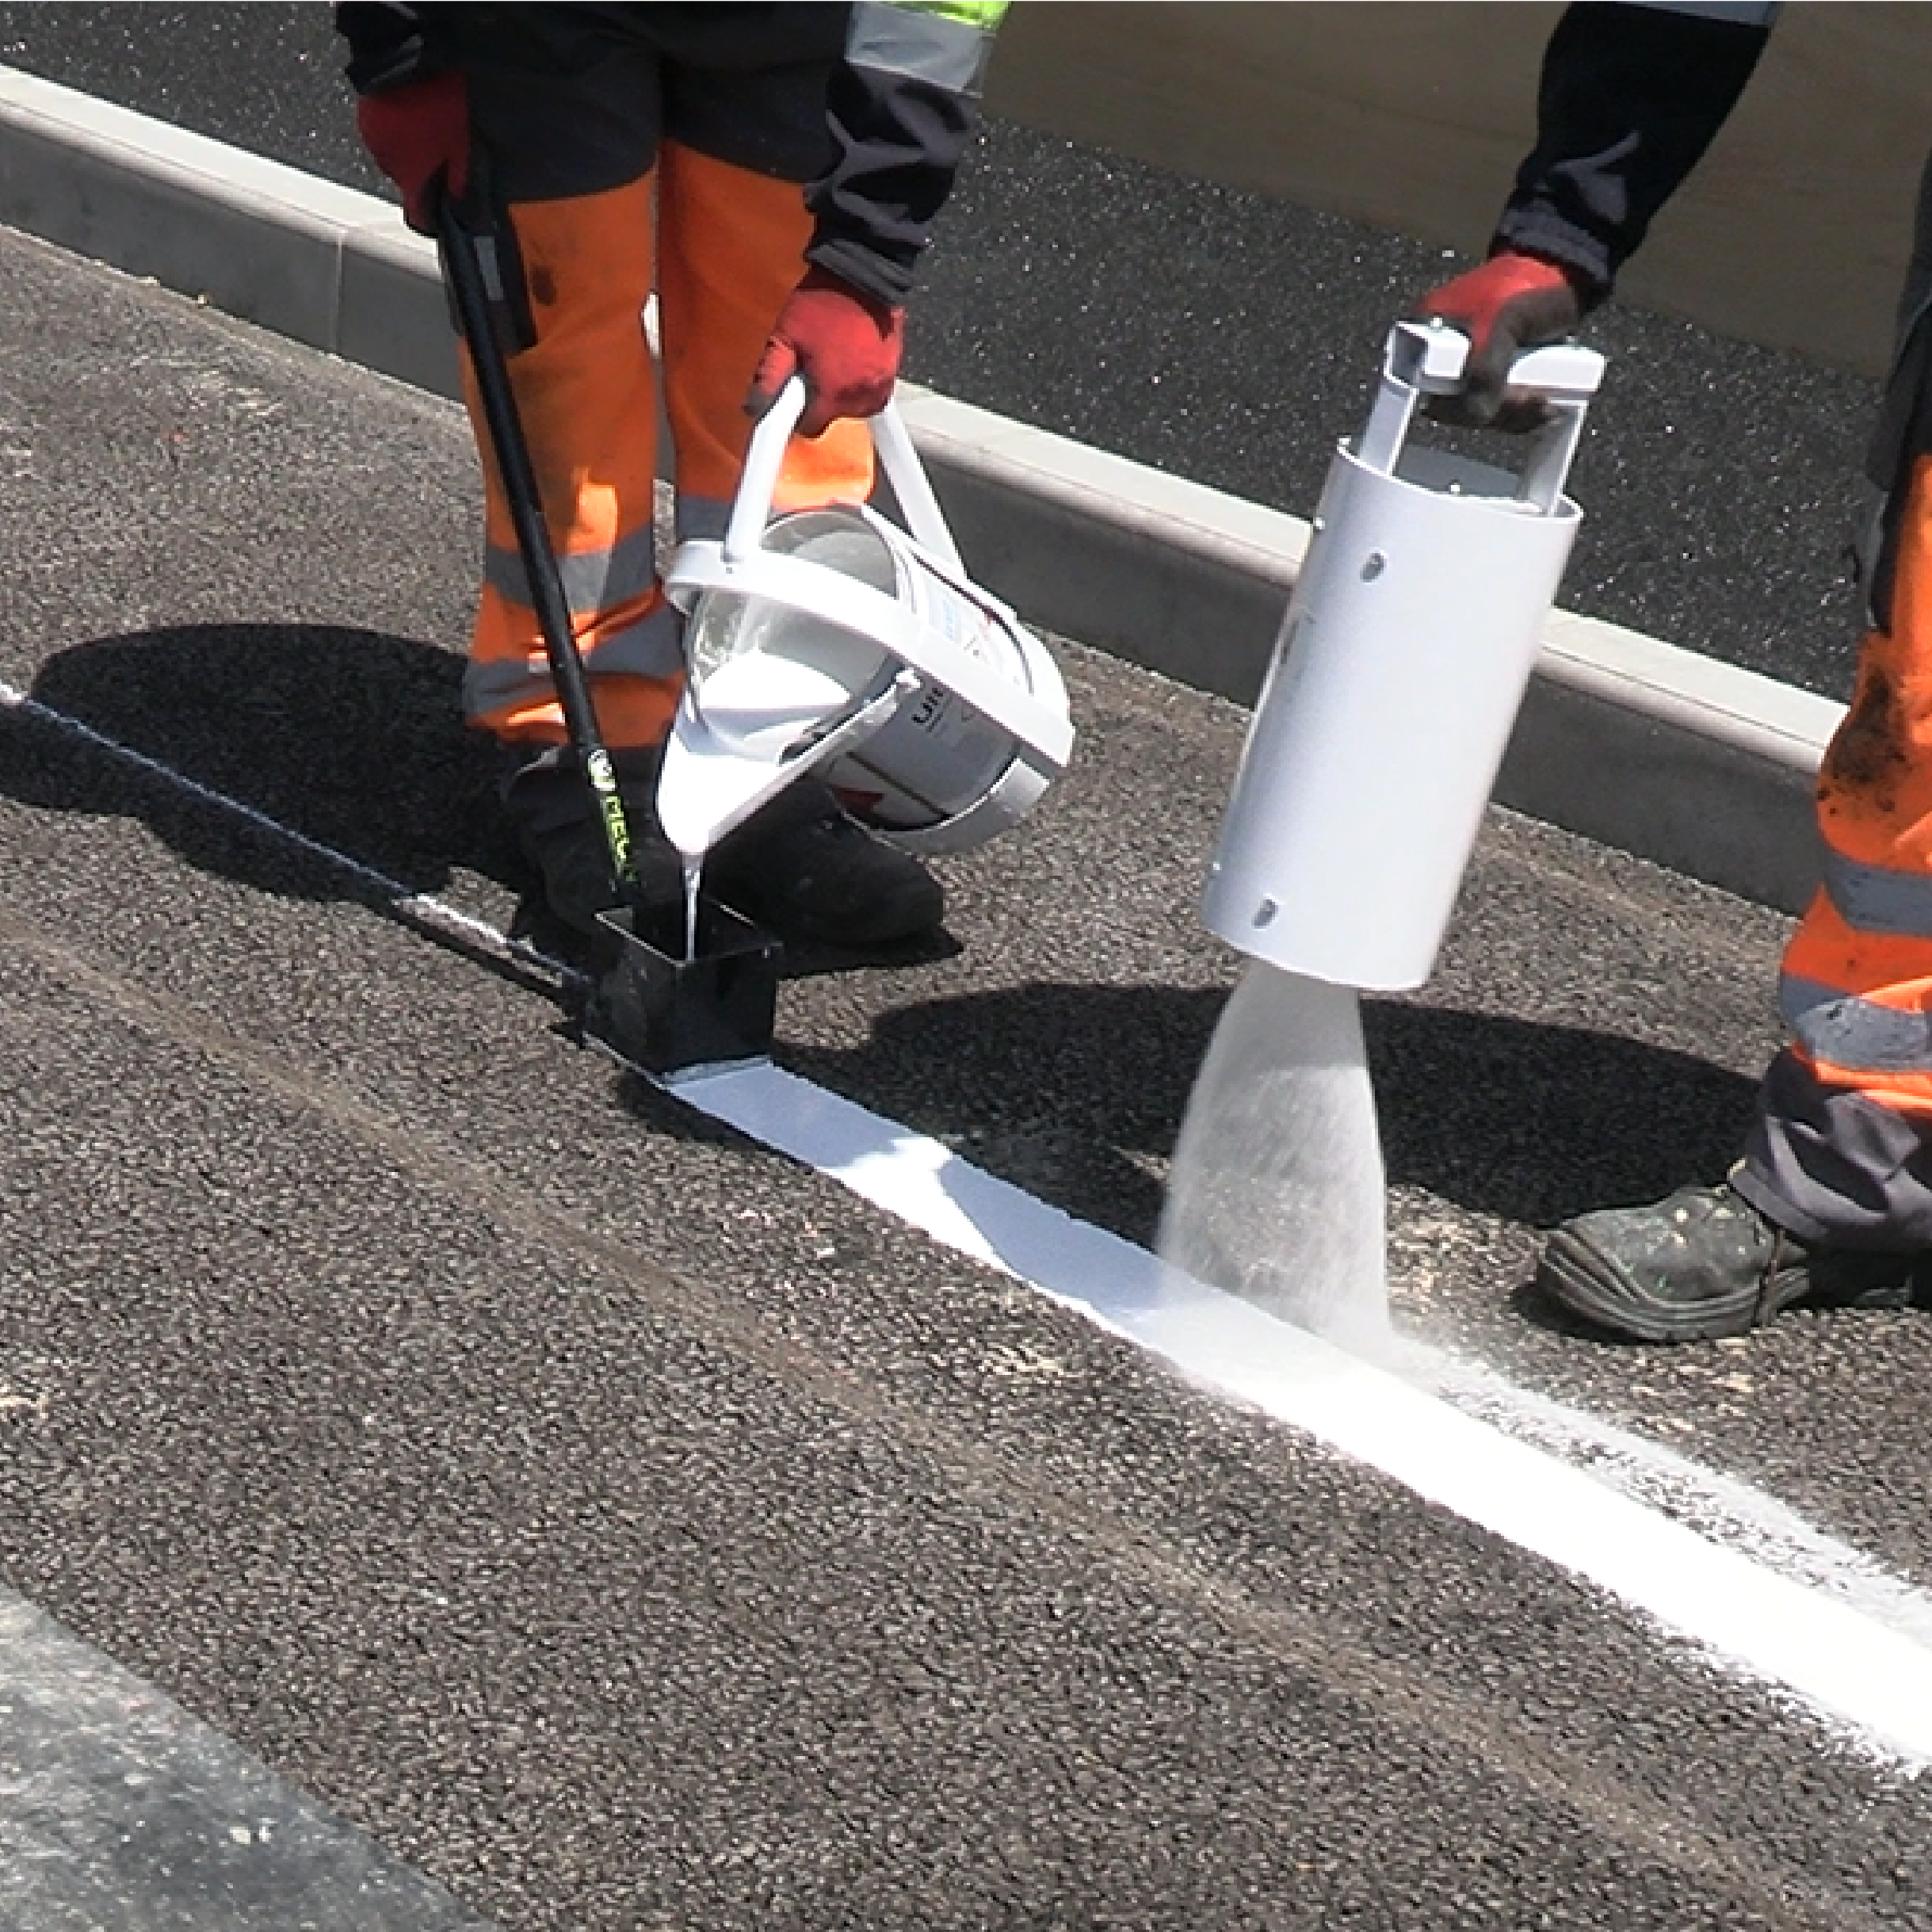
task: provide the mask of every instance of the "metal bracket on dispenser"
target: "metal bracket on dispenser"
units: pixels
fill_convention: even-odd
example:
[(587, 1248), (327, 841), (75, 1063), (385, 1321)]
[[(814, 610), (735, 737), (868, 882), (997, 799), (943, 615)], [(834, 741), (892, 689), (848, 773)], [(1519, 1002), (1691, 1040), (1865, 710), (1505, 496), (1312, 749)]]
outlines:
[[(1451, 395), (1460, 391), (1471, 344), (1468, 336), (1449, 323), (1437, 321), (1427, 323), (1403, 322), (1392, 328), (1384, 353), (1384, 372), (1427, 395)], [(1606, 364), (1602, 353), (1574, 342), (1563, 342), (1527, 349), (1512, 363), (1506, 384), (1510, 389), (1533, 391), (1554, 403), (1590, 399), (1600, 387)]]

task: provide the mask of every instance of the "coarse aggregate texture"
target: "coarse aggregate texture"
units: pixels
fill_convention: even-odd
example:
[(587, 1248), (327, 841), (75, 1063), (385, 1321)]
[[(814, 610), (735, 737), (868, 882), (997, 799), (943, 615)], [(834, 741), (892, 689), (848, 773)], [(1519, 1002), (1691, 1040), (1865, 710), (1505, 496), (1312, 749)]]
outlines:
[[(1311, 514), (1334, 442), (1359, 426), (1382, 336), (1415, 297), (1466, 261), (1369, 226), (1176, 174), (1010, 124), (991, 124), (941, 222), (916, 299), (908, 372), (943, 392), (1299, 515)], [(1565, 605), (1841, 699), (1848, 695), (1861, 613), (1848, 556), (1870, 513), (1860, 469), (1878, 384), (1654, 314), (1612, 307), (1587, 328), (1613, 364), (1572, 486), (1587, 515), (1564, 586)], [(367, 190), (389, 193), (358, 144), (326, 10), (319, 5), (0, 5), (0, 59)]]
[[(1566, 1577), (1261, 1418), (1186, 1388), (1129, 1350), (586, 1053), (541, 979), (433, 942), (342, 872), (14, 708), (0, 711), (0, 1387), (26, 1399), (0, 1406), (0, 1576), (506, 1928), (860, 1926), (1868, 1927), (1926, 1925), (1931, 1797)], [(2, 235), (0, 678), (358, 859), (500, 922), (524, 921), (523, 886), (491, 827), (487, 766), (456, 724), (456, 660), (476, 568), (475, 461), (456, 410), (21, 239)], [(1567, 1337), (1514, 1302), (1537, 1218), (1724, 1158), (1747, 1108), (1780, 924), (1760, 911), (1502, 816), (1486, 838), (1445, 972), (1428, 1001), (1373, 1002), (1404, 1316), (1577, 1397), (1705, 1442), (1930, 1579), (1911, 1321), (1795, 1323), (1732, 1354), (1637, 1357)], [(1232, 972), (1193, 908), (1242, 729), (1237, 710), (1067, 643), (1082, 742), (1074, 769), (1031, 820), (993, 850), (945, 864), (950, 943), (899, 960), (818, 962), (783, 988), (780, 1060), (1065, 1206), (1144, 1240), (1187, 1089)], [(1716, 1430), (1700, 1361), (1757, 1381)]]

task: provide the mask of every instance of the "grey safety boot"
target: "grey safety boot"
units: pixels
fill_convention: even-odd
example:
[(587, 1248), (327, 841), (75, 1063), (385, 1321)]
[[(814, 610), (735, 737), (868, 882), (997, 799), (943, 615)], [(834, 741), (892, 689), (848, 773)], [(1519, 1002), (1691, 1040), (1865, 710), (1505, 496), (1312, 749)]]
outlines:
[(1799, 1303), (1819, 1307), (1901, 1308), (1913, 1304), (1915, 1277), (1932, 1272), (1929, 1256), (1833, 1248), (1807, 1244), (1769, 1219), (1728, 1185), (1685, 1187), (1650, 1206), (1591, 1212), (1561, 1224), (1548, 1238), (1537, 1272), (1537, 1285), (1560, 1306), (1620, 1338), (1651, 1342), (1683, 1342), (1739, 1335)]
[[(537, 751), (510, 747), (515, 762), (500, 786), (504, 816), (525, 858), (540, 879), (545, 902), (560, 922), (590, 937), (601, 936), (596, 914), (618, 903), (610, 874), (605, 838), (580, 761), (572, 748), (557, 745)], [(654, 800), (662, 750), (647, 747), (613, 750), (611, 754), (632, 839), (632, 852), (643, 899), (648, 905), (677, 906), (683, 896), (682, 861), (659, 826)]]
[(865, 946), (912, 939), (936, 931), (943, 919), (944, 900), (941, 886), (915, 858), (870, 834), (846, 815), (823, 782), (808, 776), (796, 781), (718, 845), (705, 861), (704, 884), (716, 897), (781, 937), (847, 946)]

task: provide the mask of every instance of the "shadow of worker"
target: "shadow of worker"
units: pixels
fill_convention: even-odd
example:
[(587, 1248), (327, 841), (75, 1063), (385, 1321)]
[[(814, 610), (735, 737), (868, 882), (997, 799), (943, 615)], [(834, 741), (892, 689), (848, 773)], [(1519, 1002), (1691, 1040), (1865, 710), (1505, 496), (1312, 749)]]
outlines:
[[(90, 641), (59, 651), (44, 662), (29, 694), (37, 706), (0, 710), (0, 792), (36, 808), (137, 817), (191, 865), (281, 896), (319, 899), (380, 897), (377, 883), (326, 858), (337, 853), (414, 892), (435, 892), (460, 867), (518, 886), (522, 871), (498, 827), (494, 747), (461, 721), (461, 659), (430, 644), (378, 632), (323, 624), (175, 626)], [(121, 758), (61, 722), (65, 720), (137, 755)]]
[[(857, 1046), (790, 1046), (785, 1058), (800, 1072), (934, 1138), (1067, 1212), (1142, 1244), (1154, 1239), (1163, 1198), (1164, 1171), (1224, 1002), (1220, 991), (1190, 987), (1035, 983), (915, 1002), (883, 1014)], [(1388, 1180), (1472, 1214), (1541, 1229), (1593, 1207), (1651, 1199), (1688, 1180), (1716, 1178), (1736, 1155), (1754, 1102), (1756, 1080), (1670, 1047), (1557, 1020), (1373, 998), (1364, 1002), (1363, 1022)]]

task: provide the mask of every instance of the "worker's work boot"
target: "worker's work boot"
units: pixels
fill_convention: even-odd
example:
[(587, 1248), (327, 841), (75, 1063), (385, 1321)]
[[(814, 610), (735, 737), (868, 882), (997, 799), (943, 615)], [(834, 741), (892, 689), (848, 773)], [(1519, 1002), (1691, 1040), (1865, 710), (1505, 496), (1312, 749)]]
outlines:
[(1915, 1278), (1932, 1276), (1932, 1257), (1809, 1246), (1769, 1219), (1727, 1185), (1682, 1188), (1662, 1201), (1640, 1208), (1592, 1212), (1563, 1224), (1549, 1236), (1537, 1269), (1537, 1284), (1562, 1307), (1621, 1339), (1672, 1343), (1739, 1335), (1792, 1306), (1898, 1308), (1913, 1304)]
[[(617, 904), (604, 832), (580, 762), (572, 748), (558, 746), (521, 757), (501, 787), (504, 815), (524, 857), (541, 880), (545, 903), (560, 922), (588, 937), (600, 937), (596, 914)], [(632, 856), (644, 904), (675, 907), (682, 901), (682, 863), (659, 825), (654, 799), (662, 754), (657, 746), (613, 750), (611, 756), (632, 838)]]
[(922, 937), (937, 930), (944, 915), (943, 893), (937, 882), (915, 858), (871, 835), (847, 815), (822, 781), (808, 776), (795, 781), (717, 845), (704, 864), (706, 890), (781, 937), (846, 946), (873, 945)]

